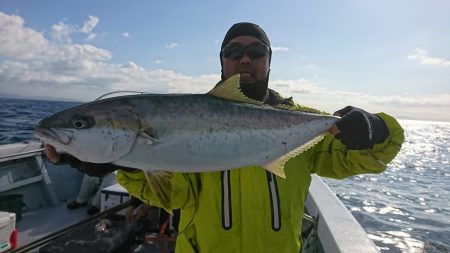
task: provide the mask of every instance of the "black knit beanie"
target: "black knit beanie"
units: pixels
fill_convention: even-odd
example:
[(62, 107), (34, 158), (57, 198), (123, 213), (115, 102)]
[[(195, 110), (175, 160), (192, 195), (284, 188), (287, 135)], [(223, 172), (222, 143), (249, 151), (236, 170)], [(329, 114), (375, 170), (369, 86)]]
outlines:
[(266, 34), (261, 27), (255, 24), (247, 22), (240, 22), (242, 23), (237, 23), (232, 26), (228, 31), (226, 34), (221, 46), (222, 50), (233, 38), (246, 35), (255, 37), (262, 41), (263, 43), (269, 47), (270, 47), (270, 42)]

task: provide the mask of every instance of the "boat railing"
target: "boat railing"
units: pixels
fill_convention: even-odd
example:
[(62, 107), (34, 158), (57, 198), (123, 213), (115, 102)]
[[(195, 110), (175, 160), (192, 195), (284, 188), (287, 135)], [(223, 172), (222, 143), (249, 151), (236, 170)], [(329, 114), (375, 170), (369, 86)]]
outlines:
[[(55, 206), (59, 204), (58, 198), (54, 189), (42, 156), (43, 147), (41, 142), (30, 142), (28, 143), (10, 144), (0, 145), (0, 163), (2, 163), (0, 170), (1, 181), (0, 184), (0, 193), (17, 191), (26, 186), (40, 182), (51, 205)], [(21, 160), (25, 162), (23, 163), (30, 162), (35, 163), (35, 167), (40, 169), (31, 173), (30, 171), (24, 172), (25, 176), (20, 174), (15, 168), (17, 167), (17, 161)], [(24, 165), (25, 169), (28, 166)]]
[(15, 159), (32, 155), (41, 155), (41, 152), (44, 151), (44, 148), (40, 148), (40, 149), (33, 150), (21, 152), (11, 154), (2, 156), (0, 156), (0, 162), (13, 158)]
[(378, 249), (358, 222), (344, 205), (324, 182), (316, 175), (312, 175), (312, 179), (306, 204), (309, 215), (317, 217), (317, 236), (320, 240), (320, 244), (323, 248), (323, 252), (330, 253), (379, 253)]

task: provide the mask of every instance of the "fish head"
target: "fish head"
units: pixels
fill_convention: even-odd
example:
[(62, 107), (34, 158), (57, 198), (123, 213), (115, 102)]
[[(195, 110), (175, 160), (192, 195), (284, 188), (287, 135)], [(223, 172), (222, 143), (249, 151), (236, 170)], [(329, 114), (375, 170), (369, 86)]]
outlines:
[(111, 100), (113, 101), (97, 101), (70, 108), (59, 112), (49, 117), (42, 119), (34, 129), (35, 135), (45, 143), (47, 143), (62, 151), (70, 154), (83, 161), (95, 163), (110, 163), (120, 158), (125, 155), (130, 151), (134, 144), (140, 128), (139, 116), (134, 112), (133, 107), (123, 101)]

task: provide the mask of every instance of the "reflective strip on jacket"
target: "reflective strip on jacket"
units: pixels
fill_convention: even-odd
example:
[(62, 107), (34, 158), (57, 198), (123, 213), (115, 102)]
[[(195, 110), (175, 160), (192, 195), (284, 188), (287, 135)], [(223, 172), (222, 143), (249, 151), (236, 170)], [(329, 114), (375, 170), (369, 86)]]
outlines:
[[(246, 167), (222, 172), (196, 173), (175, 173), (171, 175), (172, 189), (171, 195), (172, 209), (182, 208), (176, 249), (176, 253), (209, 252), (232, 252), (236, 253), (259, 252), (300, 252), (301, 244), (301, 226), (305, 202), (311, 180), (310, 174), (315, 173), (321, 176), (339, 179), (362, 173), (381, 173), (399, 151), (404, 139), (403, 130), (395, 119), (381, 112), (379, 115), (386, 123), (391, 134), (384, 143), (376, 144), (373, 149), (360, 151), (346, 150), (345, 146), (331, 134), (327, 134), (323, 140), (312, 148), (288, 161), (285, 167), (286, 179), (274, 176), (260, 167)], [(119, 170), (117, 179), (132, 195), (153, 206), (160, 206), (158, 198), (152, 194), (142, 171), (134, 173)]]

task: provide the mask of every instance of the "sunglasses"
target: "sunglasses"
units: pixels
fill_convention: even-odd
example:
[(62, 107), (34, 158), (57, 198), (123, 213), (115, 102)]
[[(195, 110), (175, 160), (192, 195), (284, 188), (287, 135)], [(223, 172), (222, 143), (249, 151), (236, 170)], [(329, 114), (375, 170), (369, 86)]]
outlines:
[(224, 47), (221, 52), (224, 57), (231, 60), (235, 60), (239, 59), (245, 54), (252, 59), (256, 59), (264, 57), (268, 55), (271, 49), (267, 46), (259, 43), (255, 44), (252, 44), (247, 46), (237, 45), (232, 45)]

